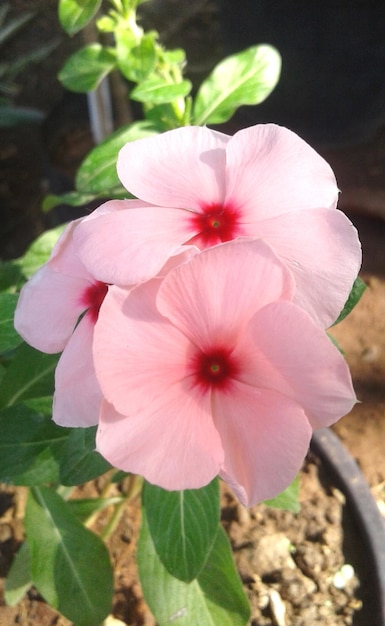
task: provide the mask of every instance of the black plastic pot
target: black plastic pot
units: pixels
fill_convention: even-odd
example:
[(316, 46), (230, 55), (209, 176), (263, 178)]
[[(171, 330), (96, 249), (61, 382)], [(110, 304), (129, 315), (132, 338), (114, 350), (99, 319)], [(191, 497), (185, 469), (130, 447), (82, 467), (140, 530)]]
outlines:
[(357, 464), (335, 434), (329, 428), (314, 432), (311, 448), (317, 457), (321, 460), (336, 486), (345, 494), (347, 504), (354, 518), (361, 537), (365, 554), (367, 576), (371, 579), (366, 581), (366, 585), (371, 589), (370, 606), (370, 621), (365, 622), (365, 626), (385, 626), (385, 521), (381, 515), (372, 495), (367, 482)]

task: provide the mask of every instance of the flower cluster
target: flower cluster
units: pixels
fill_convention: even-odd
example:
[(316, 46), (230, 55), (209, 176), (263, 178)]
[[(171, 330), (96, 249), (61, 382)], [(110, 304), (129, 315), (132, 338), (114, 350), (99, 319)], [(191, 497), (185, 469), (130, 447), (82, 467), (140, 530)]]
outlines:
[(122, 183), (137, 199), (108, 201), (84, 219), (69, 224), (49, 260), (22, 289), (15, 317), (16, 330), (33, 346), (48, 353), (63, 351), (56, 372), (53, 418), (60, 426), (97, 426), (97, 450), (117, 468), (141, 474), (151, 482), (170, 490), (203, 487), (218, 474), (228, 482), (245, 506), (275, 496), (292, 482), (304, 459), (313, 430), (330, 425), (350, 410), (356, 401), (347, 364), (325, 333), (343, 308), (360, 267), (361, 252), (356, 230), (337, 206), (338, 190), (332, 169), (310, 146), (286, 128), (270, 124), (243, 129), (231, 137), (204, 127), (186, 127), (127, 144), (118, 155), (117, 170)]

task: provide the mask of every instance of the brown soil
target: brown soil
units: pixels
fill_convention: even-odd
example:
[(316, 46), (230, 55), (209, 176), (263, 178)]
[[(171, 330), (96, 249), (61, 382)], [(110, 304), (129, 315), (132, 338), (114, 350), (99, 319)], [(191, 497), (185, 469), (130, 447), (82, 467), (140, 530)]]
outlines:
[[(236, 562), (252, 607), (251, 626), (373, 625), (368, 568), (359, 534), (343, 495), (335, 488), (315, 457), (310, 454), (301, 476), (301, 511), (298, 515), (267, 509), (263, 504), (245, 511), (225, 488), (222, 495), (222, 520), (232, 542)], [(358, 227), (363, 244), (364, 258), (362, 276), (368, 287), (361, 301), (352, 314), (332, 331), (344, 351), (351, 370), (360, 404), (334, 428), (363, 471), (381, 512), (385, 515), (385, 260), (384, 252), (385, 222), (367, 214), (385, 215), (385, 204), (381, 202), (385, 182), (379, 185), (379, 173), (384, 171), (383, 133), (371, 145), (328, 154), (342, 189), (342, 206)], [(49, 116), (44, 126), (43, 140), (39, 128), (2, 131), (0, 155), (0, 196), (2, 217), (1, 252), (4, 259), (18, 256), (37, 233), (50, 223), (40, 212), (40, 201), (49, 186), (60, 192), (68, 185), (79, 161), (92, 144), (86, 118), (68, 112), (73, 105), (79, 112), (78, 99), (60, 105), (62, 93), (53, 77), (69, 49), (59, 46), (45, 66), (47, 90), (42, 89), (42, 73), (30, 73), (19, 98), (21, 104), (40, 106)], [(6, 607), (2, 598), (4, 579), (14, 555), (23, 538), (22, 517), (24, 490), (2, 486), (0, 493), (0, 626), (69, 626), (69, 622), (48, 607), (33, 588), (16, 607)], [(135, 554), (140, 512), (137, 500), (132, 500), (126, 507), (119, 525), (108, 542), (115, 569), (115, 593), (112, 614), (128, 626), (154, 626), (155, 622), (144, 602), (137, 576)], [(213, 28), (215, 13), (210, 3), (202, 2), (202, 15), (179, 14), (179, 31), (187, 26), (191, 37), (201, 42), (200, 28)], [(28, 4), (45, 8), (46, 31), (54, 31), (56, 1), (35, 1)], [(343, 588), (338, 588), (336, 575), (344, 564), (352, 565), (353, 576)], [(100, 480), (84, 487), (79, 493), (96, 493), (101, 487)], [(193, 66), (198, 74), (201, 69), (202, 56), (196, 55)], [(20, 11), (27, 5), (20, 0), (15, 0), (13, 6)], [(349, 197), (360, 198), (359, 203), (349, 203)], [(168, 35), (172, 40), (173, 30), (168, 21)], [(361, 188), (361, 196), (350, 191)]]

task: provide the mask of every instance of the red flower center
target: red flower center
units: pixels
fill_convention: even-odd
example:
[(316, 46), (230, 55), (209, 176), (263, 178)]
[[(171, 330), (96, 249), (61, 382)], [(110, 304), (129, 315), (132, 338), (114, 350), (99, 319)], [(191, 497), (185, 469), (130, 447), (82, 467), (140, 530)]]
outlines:
[(195, 243), (202, 248), (208, 247), (223, 242), (229, 241), (237, 237), (241, 234), (241, 230), (239, 226), (239, 214), (237, 210), (230, 205), (213, 204), (202, 207), (202, 213), (196, 213), (192, 215), (193, 226), (199, 233), (188, 243)]
[(224, 389), (228, 388), (238, 371), (238, 366), (234, 358), (231, 354), (229, 350), (222, 348), (215, 348), (211, 350), (199, 353), (194, 357), (193, 368), (195, 376), (195, 382), (201, 389), (206, 390), (211, 388)]
[(108, 285), (102, 282), (98, 281), (88, 286), (82, 293), (81, 301), (87, 311), (87, 313), (91, 318), (94, 324), (96, 323), (101, 305), (107, 293), (108, 289)]

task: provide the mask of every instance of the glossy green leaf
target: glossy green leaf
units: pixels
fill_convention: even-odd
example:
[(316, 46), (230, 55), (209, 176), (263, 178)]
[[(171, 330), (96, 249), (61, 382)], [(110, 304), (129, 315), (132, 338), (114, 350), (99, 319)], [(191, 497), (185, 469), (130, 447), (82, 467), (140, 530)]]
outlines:
[(146, 513), (151, 536), (158, 555), (166, 569), (175, 577), (187, 582), (195, 578), (201, 570), (214, 541), (218, 526), (220, 510), (219, 501), (219, 487), (217, 478), (208, 485), (200, 489), (179, 491), (167, 491), (145, 481), (142, 492), (142, 500)]
[(124, 77), (133, 82), (139, 82), (144, 80), (151, 72), (155, 67), (157, 57), (156, 54), (154, 33), (150, 33), (144, 34), (138, 44), (135, 46), (130, 38), (131, 33), (126, 29), (117, 29), (115, 33), (117, 52), (117, 58), (118, 66)]
[(337, 319), (334, 325), (342, 321), (354, 308), (361, 298), (366, 288), (365, 284), (360, 277), (357, 277), (354, 283), (351, 291), (347, 301), (343, 309)]
[(286, 510), (297, 514), (300, 510), (299, 495), (300, 484), (299, 486), (299, 477), (296, 478), (287, 489), (273, 499), (267, 500), (263, 503), (266, 505), (275, 508)]
[(145, 80), (132, 90), (130, 96), (133, 100), (153, 105), (168, 103), (178, 99), (186, 97), (190, 93), (192, 86), (190, 81), (184, 80), (178, 83), (169, 84), (162, 79), (155, 76)]
[(51, 489), (41, 487), (32, 489), (27, 502), (25, 518), (25, 529), (31, 552), (31, 574), (34, 585), (49, 604), (78, 626), (89, 626), (99, 624), (111, 611), (113, 591), (113, 574), (107, 550), (101, 539), (83, 526), (63, 499)]
[(116, 66), (116, 59), (112, 50), (108, 49), (97, 43), (86, 46), (76, 52), (68, 59), (58, 75), (59, 79), (65, 88), (75, 92), (86, 93), (95, 89), (106, 75)]
[(81, 206), (87, 204), (95, 199), (95, 194), (85, 194), (74, 191), (69, 192), (58, 195), (50, 194), (45, 197), (42, 204), (42, 209), (45, 214), (57, 206), (61, 205), (76, 206)]
[(0, 481), (17, 485), (34, 485), (52, 482), (58, 482), (59, 476), (59, 464), (55, 456), (68, 438), (68, 431), (55, 425), (50, 418), (22, 404), (5, 408), (0, 410)]
[(26, 399), (52, 395), (54, 390), (54, 372), (60, 355), (51, 355), (40, 352), (23, 343), (16, 349), (14, 358), (8, 367), (0, 387), (0, 407), (19, 403)]
[(20, 266), (23, 273), (26, 278), (30, 278), (49, 258), (53, 248), (63, 231), (64, 231), (65, 225), (60, 225), (60, 226), (46, 231), (36, 239), (34, 241), (23, 256), (19, 261)]
[(210, 75), (202, 84), (196, 96), (193, 111), (193, 123), (198, 125), (223, 123), (228, 120), (241, 105), (257, 105), (267, 98), (278, 82), (281, 66), (281, 58), (276, 49), (268, 45), (260, 45), (251, 47), (243, 51), (226, 58), (216, 66)]
[(102, 0), (59, 0), (58, 14), (60, 22), (63, 28), (69, 35), (73, 35), (84, 28), (97, 12), (101, 5)]
[(68, 433), (68, 437), (62, 448), (57, 452), (57, 458), (60, 465), (60, 476), (59, 481), (62, 485), (71, 486), (81, 484), (97, 477), (109, 470), (111, 466), (95, 449), (95, 443), (96, 427), (85, 428), (61, 429)]
[[(86, 193), (105, 193), (107, 197), (110, 189), (115, 188), (120, 184), (116, 171), (116, 164), (119, 150), (128, 142), (155, 134), (156, 130), (152, 124), (145, 121), (134, 123), (120, 129), (114, 133), (106, 140), (91, 151), (82, 163), (77, 173), (76, 180), (76, 186), (79, 192)], [(124, 196), (128, 196), (127, 190)]]
[(147, 522), (146, 511), (143, 509), (141, 532), (138, 547), (138, 566), (140, 579), (145, 598), (159, 626), (168, 626), (175, 623), (179, 626), (245, 626), (249, 620), (250, 609), (232, 558), (230, 543), (222, 527), (218, 527), (216, 538), (203, 568), (197, 578), (188, 583), (182, 581), (172, 576), (163, 565), (157, 554)]
[(14, 327), (13, 321), (15, 308), (18, 300), (18, 295), (10, 293), (0, 293), (0, 352), (4, 352), (15, 348), (22, 342), (22, 338), (19, 336)]
[(7, 606), (14, 606), (20, 601), (28, 590), (32, 585), (30, 551), (28, 542), (25, 540), (16, 554), (6, 578), (5, 585), (4, 595)]

